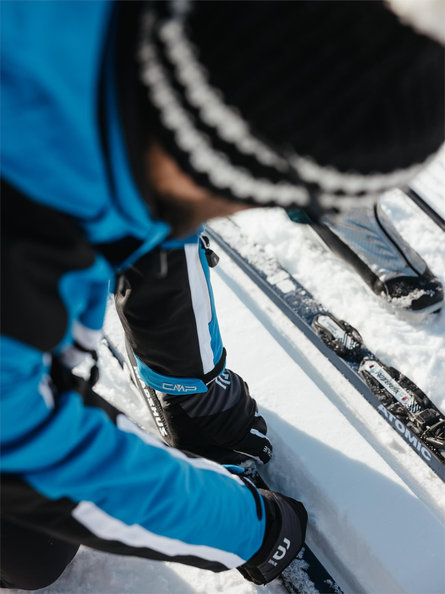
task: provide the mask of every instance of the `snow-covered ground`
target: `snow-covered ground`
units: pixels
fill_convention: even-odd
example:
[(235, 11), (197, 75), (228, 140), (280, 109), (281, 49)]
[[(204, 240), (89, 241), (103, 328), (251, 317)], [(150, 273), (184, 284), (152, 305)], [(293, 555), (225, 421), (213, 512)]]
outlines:
[[(327, 368), (322, 356), (224, 255), (214, 277), (215, 297), (230, 367), (244, 376), (267, 418), (276, 453), (267, 470), (267, 479), (277, 488), (303, 500), (310, 513), (309, 543), (347, 592), (437, 594), (445, 592), (445, 488), (441, 482), (334, 368)], [(245, 233), (268, 250), (336, 315), (347, 320), (359, 330), (368, 346), (385, 362), (397, 367), (414, 381), (445, 411), (445, 311), (418, 322), (398, 317), (370, 293), (357, 275), (324, 248), (308, 228), (292, 224), (280, 210), (254, 210), (236, 216)], [(83, 548), (57, 583), (39, 592), (108, 594), (119, 592), (161, 594), (223, 593), (238, 594), (263, 593), (282, 594), (279, 581), (262, 588), (245, 582), (236, 571), (216, 575), (185, 566), (109, 555)], [(384, 197), (384, 205), (400, 232), (419, 251), (435, 274), (445, 283), (445, 236), (436, 225), (397, 192)], [(103, 375), (99, 391), (150, 431), (154, 428), (144, 403), (125, 378), (118, 365), (102, 345)], [(112, 307), (107, 314), (106, 331), (116, 344), (122, 345), (122, 332)], [(301, 592), (311, 593), (310, 584), (305, 584)]]

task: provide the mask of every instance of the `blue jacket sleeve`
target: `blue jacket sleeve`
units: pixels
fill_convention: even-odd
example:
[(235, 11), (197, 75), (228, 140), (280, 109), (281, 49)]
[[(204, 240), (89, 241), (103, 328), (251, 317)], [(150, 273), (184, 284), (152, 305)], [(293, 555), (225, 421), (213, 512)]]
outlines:
[(46, 530), (48, 517), (58, 520), (51, 529), (57, 536), (80, 542), (105, 550), (149, 557), (176, 560), (217, 570), (239, 566), (261, 547), (264, 530), (264, 519), (258, 519), (257, 504), (251, 491), (236, 477), (214, 463), (198, 458), (189, 458), (183, 453), (165, 446), (139, 429), (124, 415), (116, 413), (116, 424), (98, 407), (84, 405), (80, 395), (72, 391), (56, 395), (48, 379), (49, 359), (35, 349), (6, 337), (2, 342), (2, 426), (3, 473), (20, 480), (24, 491), (33, 502), (40, 500), (39, 512), (35, 512), (35, 505), (23, 505), (23, 497), (7, 501), (4, 513), (35, 528)]

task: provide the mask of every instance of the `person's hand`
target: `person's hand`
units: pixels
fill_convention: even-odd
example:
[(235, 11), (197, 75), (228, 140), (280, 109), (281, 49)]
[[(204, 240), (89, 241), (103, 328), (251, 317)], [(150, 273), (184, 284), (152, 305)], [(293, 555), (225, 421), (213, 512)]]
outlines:
[(161, 403), (170, 436), (170, 445), (222, 463), (237, 463), (249, 459), (254, 459), (266, 464), (272, 457), (272, 445), (267, 437), (267, 426), (263, 417), (259, 414), (256, 402), (250, 395), (248, 387), (242, 378), (230, 370), (226, 370), (209, 384), (207, 393), (191, 395), (170, 395), (156, 392)]
[(304, 544), (307, 522), (307, 513), (302, 503), (278, 493), (259, 489), (265, 506), (266, 520), (265, 536), (261, 547), (253, 557), (238, 569), (244, 578), (257, 584), (264, 584), (268, 583), (280, 575), (285, 568), (292, 562)]

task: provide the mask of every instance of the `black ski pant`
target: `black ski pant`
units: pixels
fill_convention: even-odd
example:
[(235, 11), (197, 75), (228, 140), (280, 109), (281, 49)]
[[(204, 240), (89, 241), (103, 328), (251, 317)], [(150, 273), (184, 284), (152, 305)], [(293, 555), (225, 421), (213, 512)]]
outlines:
[(206, 386), (223, 371), (226, 357), (220, 334), (210, 280), (209, 267), (213, 265), (215, 255), (209, 248), (207, 238), (197, 234), (182, 242), (168, 241), (159, 248), (145, 255), (120, 277), (115, 297), (116, 308), (129, 343), (147, 376), (144, 380), (155, 389), (174, 394), (176, 389), (169, 390), (165, 385), (174, 385), (186, 379), (190, 392), (206, 392)]
[(209, 268), (215, 265), (218, 259), (205, 235), (193, 235), (183, 242), (168, 241), (138, 260), (119, 281), (115, 298), (116, 308), (125, 331), (133, 368), (137, 368), (137, 382), (145, 395), (144, 383), (153, 389), (149, 402), (162, 438), (170, 445), (219, 462), (233, 462), (248, 456), (267, 462), (270, 458), (272, 446), (266, 437), (266, 423), (261, 416), (244, 380), (231, 370), (224, 370), (226, 354), (220, 334), (215, 308)]
[(14, 523), (2, 520), (1, 525), (1, 551), (0, 584), (2, 588), (14, 588), (26, 590), (35, 590), (50, 585), (60, 576), (77, 552), (79, 545), (60, 540), (46, 534), (29, 529)]

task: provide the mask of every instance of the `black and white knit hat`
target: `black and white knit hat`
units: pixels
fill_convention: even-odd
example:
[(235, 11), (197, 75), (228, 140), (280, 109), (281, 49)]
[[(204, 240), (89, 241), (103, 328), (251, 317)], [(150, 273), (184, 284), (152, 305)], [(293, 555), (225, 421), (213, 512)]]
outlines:
[(250, 2), (150, 2), (144, 17), (139, 55), (142, 79), (155, 114), (157, 138), (185, 171), (199, 184), (218, 196), (253, 204), (304, 208), (313, 212), (345, 208), (362, 202), (357, 197), (374, 199), (389, 188), (406, 185), (444, 141), (444, 49), (439, 42), (403, 23), (380, 1), (365, 2), (302, 0), (287, 2), (270, 1)]

